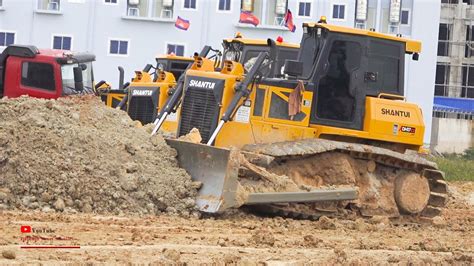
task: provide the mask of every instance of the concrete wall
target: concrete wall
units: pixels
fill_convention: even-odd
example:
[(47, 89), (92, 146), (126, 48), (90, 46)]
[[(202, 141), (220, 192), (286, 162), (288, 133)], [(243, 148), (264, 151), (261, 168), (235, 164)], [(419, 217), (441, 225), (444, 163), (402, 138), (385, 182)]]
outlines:
[(463, 153), (467, 149), (474, 146), (474, 120), (468, 120), (448, 118), (433, 118), (433, 126), (431, 138), (431, 149), (437, 152), (442, 153)]
[(405, 93), (408, 101), (414, 102), (420, 105), (424, 114), (425, 130), (424, 143), (430, 143), (432, 116), (435, 75), (436, 69), (437, 48), (440, 14), (440, 1), (434, 0), (419, 0), (413, 1), (412, 32), (411, 37), (422, 41), (422, 51), (420, 55), (419, 61), (406, 60), (408, 63), (406, 69), (406, 91)]

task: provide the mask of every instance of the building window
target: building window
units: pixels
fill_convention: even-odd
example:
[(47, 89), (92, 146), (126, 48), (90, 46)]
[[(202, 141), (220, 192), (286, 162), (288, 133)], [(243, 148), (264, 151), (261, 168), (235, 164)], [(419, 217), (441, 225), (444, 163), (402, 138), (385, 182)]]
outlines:
[(409, 25), (410, 23), (410, 10), (401, 10), (401, 15), (400, 24), (403, 25)]
[(0, 32), (0, 47), (3, 47), (8, 46), (14, 44), (15, 40), (15, 33), (11, 32)]
[(3, 5), (3, 0), (0, 0), (0, 7), (4, 6)]
[(52, 65), (47, 63), (27, 62), (22, 62), (21, 80), (21, 84), (27, 86), (51, 91), (55, 91), (54, 71)]
[(450, 44), (451, 38), (452, 24), (445, 24), (441, 23), (439, 27), (438, 47), (438, 51), (437, 55), (440, 56), (449, 56), (450, 52)]
[(110, 40), (109, 47), (109, 54), (114, 55), (128, 55), (128, 50), (129, 42), (124, 40)]
[(462, 70), (462, 76), (461, 97), (472, 98), (474, 98), (474, 65), (463, 65)]
[(468, 25), (466, 28), (466, 38), (465, 53), (465, 57), (470, 58), (468, 57), (474, 56), (474, 26), (472, 26)]
[(173, 19), (173, 0), (163, 0), (159, 1), (155, 0), (127, 0), (127, 16), (133, 17), (152, 18), (156, 18)]
[(111, 4), (117, 4), (117, 0), (103, 0), (106, 2), (104, 3)]
[(345, 19), (345, 5), (339, 4), (334, 4), (333, 7), (332, 14), (332, 18), (334, 19), (338, 19), (342, 20)]
[(219, 0), (218, 3), (218, 10), (221, 11), (230, 11), (231, 9), (231, 0)]
[(72, 37), (68, 36), (53, 36), (53, 43), (52, 47), (53, 49), (66, 50), (71, 50), (72, 48)]
[(184, 0), (184, 8), (187, 9), (196, 9), (196, 1), (198, 0)]
[(38, 4), (37, 6), (38, 10), (58, 11), (60, 11), (60, 0), (38, 0)]
[(435, 96), (448, 96), (449, 88), (448, 84), (449, 84), (450, 69), (450, 65), (438, 63), (436, 68), (435, 87)]
[(167, 44), (167, 53), (169, 54), (173, 54), (179, 56), (184, 56), (184, 52), (185, 46), (183, 45), (171, 44)]
[(311, 11), (311, 2), (299, 2), (298, 16), (305, 17), (310, 17)]

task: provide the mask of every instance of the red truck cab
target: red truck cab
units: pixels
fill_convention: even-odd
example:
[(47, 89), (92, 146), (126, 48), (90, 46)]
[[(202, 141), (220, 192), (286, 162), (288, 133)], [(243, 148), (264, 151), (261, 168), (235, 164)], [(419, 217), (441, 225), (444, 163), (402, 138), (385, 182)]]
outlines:
[(94, 93), (93, 71), (92, 62), (95, 61), (95, 56), (87, 53), (74, 53), (69, 51), (45, 49), (46, 50), (40, 50), (34, 46), (16, 45), (10, 45), (0, 55), (0, 97), (7, 97), (12, 98), (27, 95), (32, 97), (52, 99), (64, 96), (78, 94), (87, 94)]

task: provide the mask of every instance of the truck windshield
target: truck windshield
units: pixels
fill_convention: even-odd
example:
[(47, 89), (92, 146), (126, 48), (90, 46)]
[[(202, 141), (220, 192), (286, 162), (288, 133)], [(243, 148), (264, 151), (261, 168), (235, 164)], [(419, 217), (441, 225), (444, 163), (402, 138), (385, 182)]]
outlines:
[[(92, 62), (86, 62), (82, 63), (66, 64), (61, 66), (61, 70), (63, 90), (63, 95), (86, 94), (90, 94), (94, 93), (93, 86), (93, 77)], [(80, 65), (78, 64), (85, 65), (85, 69), (82, 72), (83, 77), (84, 91), (78, 91), (75, 89), (74, 74), (74, 67), (78, 67)]]

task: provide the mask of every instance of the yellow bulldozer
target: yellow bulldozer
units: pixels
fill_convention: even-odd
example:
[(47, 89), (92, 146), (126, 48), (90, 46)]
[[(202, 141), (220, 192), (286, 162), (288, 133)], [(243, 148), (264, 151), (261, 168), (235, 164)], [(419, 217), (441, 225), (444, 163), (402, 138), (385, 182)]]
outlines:
[[(131, 118), (145, 124), (161, 120), (158, 118), (165, 117), (160, 124), (162, 131), (174, 134), (177, 130), (177, 117), (179, 113), (179, 100), (169, 105), (168, 101), (181, 98), (183, 80), (181, 76), (187, 69), (198, 71), (212, 72), (222, 68), (220, 51), (205, 46), (201, 52), (193, 57), (185, 57), (170, 55), (156, 57), (157, 65), (154, 67), (148, 64), (142, 71), (135, 71), (135, 76), (130, 83), (123, 85), (117, 90), (108, 90), (103, 93), (104, 101), (109, 106), (121, 108), (129, 114)], [(241, 64), (239, 76), (243, 76), (246, 68), (251, 67), (259, 52), (270, 50), (266, 40), (243, 38), (239, 32), (234, 38), (223, 40), (223, 56), (228, 60)], [(299, 45), (285, 42), (282, 40), (276, 44), (277, 60), (272, 61), (275, 65), (273, 73), (266, 73), (270, 78), (280, 75), (283, 64), (286, 59), (296, 59)], [(118, 68), (121, 73), (121, 80), (119, 84), (123, 84), (123, 69)], [(209, 52), (215, 53), (207, 58)], [(172, 107), (168, 110), (165, 106)], [(152, 69), (156, 71), (150, 73)]]
[[(143, 124), (147, 124), (153, 122), (157, 114), (157, 109), (164, 104), (168, 97), (168, 94), (175, 85), (177, 80), (195, 61), (193, 57), (176, 56), (172, 54), (162, 55), (156, 57), (156, 65), (147, 64), (143, 70), (135, 71), (135, 75), (130, 82), (124, 82), (124, 71), (122, 67), (119, 67), (119, 87), (115, 90), (108, 84), (102, 84), (99, 90), (103, 102), (108, 106), (121, 109), (127, 112), (132, 119), (139, 121)], [(210, 59), (204, 58), (205, 62), (200, 68), (204, 71), (214, 71), (216, 61)], [(171, 116), (169, 122), (164, 125), (164, 130), (175, 132), (177, 124)], [(202, 51), (207, 54), (211, 49), (206, 45), (206, 50)]]
[[(178, 56), (172, 54), (160, 55), (156, 57), (156, 65), (147, 64), (142, 71), (138, 70), (134, 72), (135, 76), (127, 83), (124, 82), (124, 72), (123, 68), (119, 67), (120, 76), (119, 87), (113, 90), (109, 84), (105, 84), (101, 86), (102, 90), (102, 99), (106, 105), (115, 108), (121, 102), (124, 97), (125, 93), (124, 89), (130, 86), (147, 87), (157, 87), (157, 84), (164, 82), (174, 83), (184, 72), (190, 64), (194, 63), (194, 58), (190, 57)], [(152, 69), (156, 71), (151, 72)]]
[(202, 71), (190, 69), (185, 72), (182, 93), (175, 101), (181, 101), (181, 111), (178, 116), (177, 138), (186, 135), (196, 128), (200, 131), (202, 143), (194, 143), (168, 138), (167, 143), (178, 151), (178, 162), (196, 180), (203, 183), (196, 201), (200, 211), (214, 213), (246, 205), (264, 212), (299, 218), (316, 218), (322, 215), (336, 215), (350, 211), (366, 216), (382, 215), (392, 217), (403, 215), (432, 217), (438, 215), (447, 198), (447, 186), (437, 166), (420, 155), (423, 151), (424, 124), (421, 109), (415, 104), (407, 102), (404, 96), (404, 68), (407, 53), (416, 61), (421, 51), (421, 42), (371, 31), (337, 26), (324, 23), (303, 23), (303, 34), (297, 60), (284, 60), (284, 74), (270, 77), (265, 74), (274, 71), (272, 61), (276, 60), (275, 41), (267, 41), (271, 50), (258, 52), (243, 78), (243, 65), (224, 55), (223, 67), (218, 71)]

